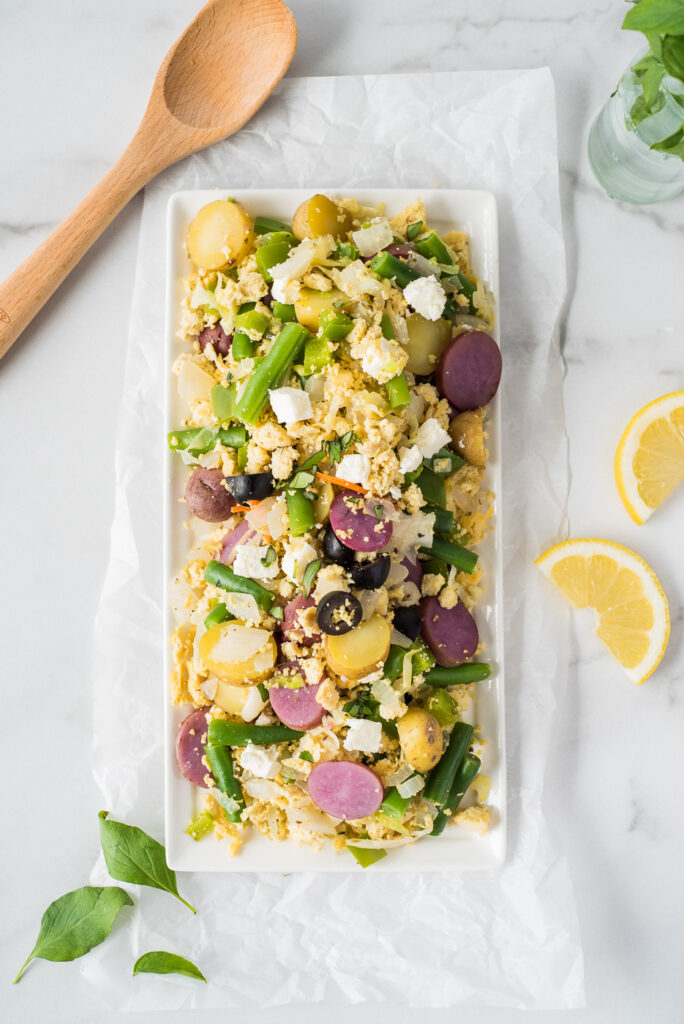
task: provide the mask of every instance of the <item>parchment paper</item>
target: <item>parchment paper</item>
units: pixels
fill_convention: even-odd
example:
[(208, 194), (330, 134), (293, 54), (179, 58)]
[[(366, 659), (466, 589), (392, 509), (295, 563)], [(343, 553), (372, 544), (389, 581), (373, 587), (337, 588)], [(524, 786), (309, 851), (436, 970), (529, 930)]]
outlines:
[[(264, 1007), (290, 1002), (383, 1002), (438, 1008), (462, 1003), (523, 1008), (570, 1008), (583, 1005), (583, 966), (573, 900), (563, 857), (549, 837), (542, 813), (542, 789), (554, 714), (568, 666), (567, 624), (549, 610), (532, 559), (564, 531), (568, 479), (557, 324), (566, 282), (558, 193), (553, 82), (548, 70), (287, 80), (240, 134), (172, 168), (146, 189), (125, 383), (117, 435), (117, 488), (110, 561), (96, 621), (94, 769), (106, 809), (162, 838), (162, 643), (161, 463), (165, 214), (169, 194), (181, 188), (324, 186), (353, 193), (355, 186), (490, 188), (499, 200), (504, 371), (503, 400), (509, 855), (503, 870), (461, 874), (181, 875), (180, 890), (199, 910), (197, 918), (170, 896), (147, 889), (139, 893), (131, 920), (80, 964), (83, 974), (112, 1006), (126, 1009), (247, 1006)], [(144, 951), (164, 948), (192, 958), (210, 980), (207, 986), (182, 978), (131, 977), (133, 961)], [(99, 883), (107, 877), (101, 860), (92, 876)]]

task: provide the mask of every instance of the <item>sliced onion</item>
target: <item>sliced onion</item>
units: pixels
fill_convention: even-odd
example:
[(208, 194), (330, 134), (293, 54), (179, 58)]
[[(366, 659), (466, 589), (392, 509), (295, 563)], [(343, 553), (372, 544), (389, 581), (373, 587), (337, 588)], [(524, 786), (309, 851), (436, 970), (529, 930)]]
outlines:
[(270, 653), (264, 649), (272, 634), (267, 630), (245, 626), (232, 622), (228, 622), (223, 627), (223, 633), (212, 650), (212, 658), (217, 661), (235, 664), (254, 658), (254, 669), (258, 671), (257, 661), (262, 653), (267, 656), (267, 668), (271, 665)]
[(389, 573), (385, 584), (386, 588), (390, 588), (404, 582), (407, 578), (408, 574), (408, 568), (401, 562), (392, 559)]
[(247, 521), (244, 520), (227, 533), (222, 540), (219, 556), (219, 561), (224, 564), (231, 565), (234, 559), (237, 547), (241, 544), (246, 543), (255, 536), (255, 531)]
[(277, 800), (281, 795), (280, 785), (270, 780), (258, 778), (251, 778), (242, 781), (242, 788), (247, 794), (255, 799), (268, 802)]
[(411, 647), (412, 641), (398, 630), (393, 628), (391, 632), (390, 641), (391, 644), (407, 649)]
[(325, 374), (319, 374), (308, 377), (304, 389), (309, 395), (310, 399), (313, 404), (323, 401), (325, 388)]
[(387, 786), (397, 786), (407, 780), (412, 774), (413, 776), (415, 770), (408, 764), (399, 768), (391, 775), (387, 777), (386, 782)]
[(404, 317), (389, 310), (388, 313), (391, 324), (397, 341), (404, 345), (408, 344), (409, 338), (407, 325)]
[(227, 593), (224, 599), (225, 606), (232, 614), (235, 618), (258, 624), (260, 620), (260, 611), (256, 600), (251, 594), (235, 593)]
[(216, 382), (213, 376), (202, 369), (191, 359), (184, 359), (180, 366), (178, 376), (178, 392), (181, 399), (189, 403), (196, 401), (210, 401), (212, 389)]
[(208, 700), (213, 702), (218, 686), (218, 680), (212, 676), (200, 683), (200, 688), (202, 692), (207, 698)]
[(461, 326), (478, 330), (487, 330), (488, 326), (486, 322), (473, 314), (463, 314), (459, 314), (453, 317), (453, 323), (454, 327), (459, 327)]
[(268, 516), (273, 509), (277, 499), (273, 495), (262, 500), (256, 505), (245, 516), (245, 520), (256, 530), (260, 530), (267, 526)]
[(403, 585), (403, 598), (399, 603), (403, 606), (407, 606), (418, 603), (421, 597), (421, 592), (417, 585), (414, 583), (406, 581)]
[(433, 275), (438, 277), (440, 272), (438, 267), (420, 253), (416, 252), (410, 252), (407, 257), (408, 265), (423, 277), (428, 277)]
[(414, 775), (398, 785), (397, 789), (401, 797), (406, 798), (410, 798), (414, 796), (424, 788), (425, 784), (425, 779), (420, 775)]
[(251, 686), (249, 690), (240, 714), (242, 719), (247, 722), (250, 722), (257, 718), (267, 703), (262, 698), (257, 686)]
[(380, 588), (375, 590), (361, 590), (358, 595), (362, 608), (362, 619), (367, 620), (374, 612), (379, 602), (381, 594)]
[(284, 498), (278, 498), (270, 508), (267, 519), (267, 528), (273, 540), (278, 539), (286, 533), (288, 529), (288, 519), (286, 502)]

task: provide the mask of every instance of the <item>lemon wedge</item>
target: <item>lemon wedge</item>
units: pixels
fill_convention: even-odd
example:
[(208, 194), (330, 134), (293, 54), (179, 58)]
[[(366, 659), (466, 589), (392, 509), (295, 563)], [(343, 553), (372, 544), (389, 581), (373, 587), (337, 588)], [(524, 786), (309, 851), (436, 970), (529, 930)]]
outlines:
[(684, 478), (684, 389), (658, 398), (648, 404), (633, 416), (622, 435), (616, 451), (614, 469), (618, 491), (628, 513), (637, 524), (643, 524)]
[(652, 674), (663, 657), (670, 633), (670, 620), (668, 602), (659, 580), (644, 560), (632, 551), (616, 543), (598, 539), (579, 539), (564, 542), (547, 550), (535, 562), (544, 575), (556, 585), (569, 603), (576, 608), (592, 608), (596, 614), (596, 633), (623, 668), (632, 683), (640, 684)]

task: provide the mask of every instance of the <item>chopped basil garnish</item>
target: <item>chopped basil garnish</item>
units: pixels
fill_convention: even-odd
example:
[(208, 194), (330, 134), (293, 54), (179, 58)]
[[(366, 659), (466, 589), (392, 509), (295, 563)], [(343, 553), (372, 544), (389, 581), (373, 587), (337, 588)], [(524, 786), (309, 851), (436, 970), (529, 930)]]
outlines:
[(302, 590), (305, 597), (309, 595), (314, 579), (322, 564), (322, 559), (318, 558), (308, 563), (303, 573), (302, 586)]

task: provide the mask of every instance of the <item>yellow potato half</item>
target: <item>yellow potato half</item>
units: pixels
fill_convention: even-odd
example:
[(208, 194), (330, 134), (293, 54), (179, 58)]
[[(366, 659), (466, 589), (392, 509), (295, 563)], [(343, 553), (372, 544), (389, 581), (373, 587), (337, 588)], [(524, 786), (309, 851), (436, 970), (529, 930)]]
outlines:
[(242, 684), (246, 681), (255, 681), (264, 678), (272, 669), (275, 664), (277, 653), (276, 644), (270, 632), (264, 629), (249, 627), (237, 619), (213, 627), (203, 634), (199, 642), (199, 653), (207, 668), (220, 679), (228, 683)]
[(327, 664), (333, 672), (347, 679), (357, 679), (375, 670), (388, 656), (390, 645), (390, 628), (386, 619), (376, 614), (347, 633), (339, 636), (325, 636), (325, 652)]
[(219, 270), (235, 265), (245, 257), (254, 247), (254, 239), (251, 221), (242, 207), (237, 203), (225, 200), (216, 200), (202, 207), (189, 226), (186, 239), (186, 245), (189, 257), (196, 266), (208, 270)]
[(337, 237), (345, 236), (352, 229), (352, 217), (347, 211), (322, 194), (318, 194), (303, 202), (296, 210), (292, 223), (292, 229), (295, 236), (301, 240), (306, 237), (316, 237), (327, 234)]

